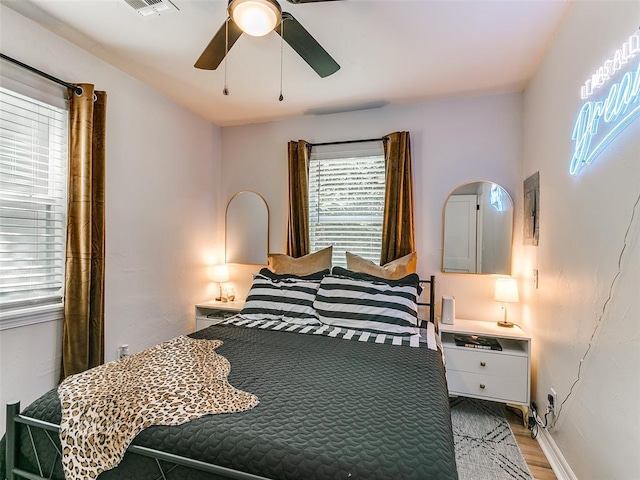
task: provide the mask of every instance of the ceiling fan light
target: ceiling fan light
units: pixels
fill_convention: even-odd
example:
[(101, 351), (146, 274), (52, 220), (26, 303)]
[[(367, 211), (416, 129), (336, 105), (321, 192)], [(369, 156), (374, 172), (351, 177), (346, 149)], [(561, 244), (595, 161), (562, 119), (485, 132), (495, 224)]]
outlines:
[(278, 24), (281, 20), (281, 10), (279, 4), (271, 0), (232, 0), (229, 5), (229, 15), (240, 28), (243, 32), (253, 36), (263, 36), (272, 31)]

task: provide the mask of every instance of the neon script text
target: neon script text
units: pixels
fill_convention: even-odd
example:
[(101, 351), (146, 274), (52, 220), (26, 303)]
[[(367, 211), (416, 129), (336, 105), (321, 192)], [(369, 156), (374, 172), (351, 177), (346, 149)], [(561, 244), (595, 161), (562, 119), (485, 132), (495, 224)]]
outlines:
[(602, 101), (588, 101), (583, 104), (574, 127), (572, 137), (574, 144), (574, 152), (570, 166), (570, 175), (577, 175), (584, 166), (591, 164), (594, 160), (615, 137), (640, 114), (640, 61), (635, 71), (625, 73), (620, 82), (611, 85), (608, 95)]

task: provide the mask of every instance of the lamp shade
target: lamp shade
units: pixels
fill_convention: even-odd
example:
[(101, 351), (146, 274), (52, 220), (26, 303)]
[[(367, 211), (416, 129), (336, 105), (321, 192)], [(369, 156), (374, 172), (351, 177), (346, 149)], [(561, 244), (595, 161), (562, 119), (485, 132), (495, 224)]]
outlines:
[(516, 280), (513, 278), (498, 278), (495, 283), (494, 300), (499, 302), (510, 303), (515, 303), (519, 302), (518, 288)]
[(221, 265), (215, 265), (213, 268), (212, 281), (220, 283), (228, 282), (230, 279), (228, 266), (223, 264)]
[(229, 15), (232, 19), (240, 28), (243, 32), (253, 36), (263, 36), (272, 31), (278, 24), (281, 20), (281, 10), (279, 4), (271, 0), (233, 0), (228, 6)]

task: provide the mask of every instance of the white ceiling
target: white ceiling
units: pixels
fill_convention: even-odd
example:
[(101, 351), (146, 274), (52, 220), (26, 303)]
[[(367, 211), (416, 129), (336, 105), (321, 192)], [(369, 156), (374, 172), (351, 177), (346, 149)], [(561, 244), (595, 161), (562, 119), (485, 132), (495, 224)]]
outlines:
[(224, 61), (216, 71), (198, 70), (193, 65), (226, 17), (227, 0), (172, 0), (179, 10), (167, 15), (141, 18), (124, 0), (0, 0), (6, 5), (160, 91), (180, 104), (221, 126), (260, 122), (308, 114), (320, 114), (418, 102), (438, 98), (518, 91), (523, 90), (540, 62), (570, 5), (568, 0), (350, 0), (294, 5), (281, 0), (282, 9), (291, 13), (342, 66), (332, 77), (320, 78), (285, 42), (283, 61), (284, 101), (278, 102), (280, 83), (280, 37), (273, 32), (264, 37), (241, 36), (227, 57), (228, 97), (222, 94), (224, 83)]

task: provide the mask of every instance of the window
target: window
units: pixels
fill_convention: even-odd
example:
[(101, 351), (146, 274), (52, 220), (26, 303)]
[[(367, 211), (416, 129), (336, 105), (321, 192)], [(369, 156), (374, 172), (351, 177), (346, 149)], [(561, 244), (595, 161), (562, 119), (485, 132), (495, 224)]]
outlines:
[(6, 328), (16, 313), (30, 307), (40, 307), (61, 304), (63, 291), (65, 246), (67, 183), (67, 142), (68, 114), (66, 110), (4, 88), (0, 86), (0, 328)]
[(385, 190), (385, 162), (382, 141), (349, 144), (318, 146), (312, 147), (309, 169), (309, 212), (310, 248), (311, 252), (333, 245), (333, 265), (346, 266), (345, 250), (377, 263), (380, 261)]

